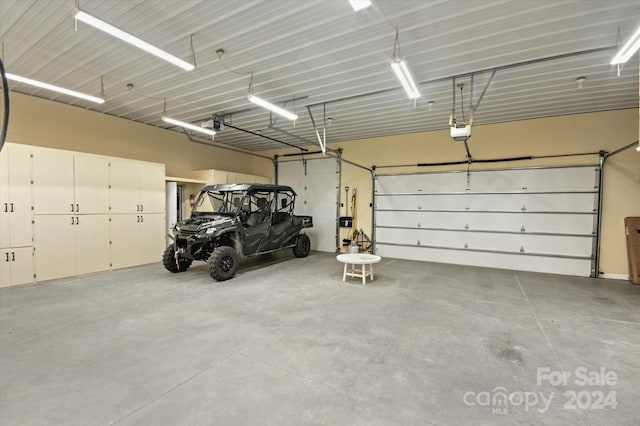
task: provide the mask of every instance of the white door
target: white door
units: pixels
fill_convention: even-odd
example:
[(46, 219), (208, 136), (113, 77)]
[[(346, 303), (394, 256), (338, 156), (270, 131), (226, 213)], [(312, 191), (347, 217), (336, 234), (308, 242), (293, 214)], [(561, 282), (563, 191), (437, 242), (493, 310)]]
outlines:
[(69, 215), (37, 215), (34, 220), (35, 222), (35, 271), (38, 281), (49, 280), (76, 275), (76, 257), (75, 234), (75, 216)]
[(6, 144), (0, 155), (0, 247), (20, 247), (32, 245), (31, 203), (31, 161), (30, 157), (31, 147), (23, 145)]
[(324, 158), (318, 159), (306, 160), (306, 168), (303, 161), (288, 161), (278, 163), (278, 184), (291, 186), (297, 194), (295, 209), (295, 215), (311, 215), (313, 219), (313, 227), (305, 230), (311, 241), (311, 248), (318, 251), (335, 252), (337, 248), (336, 238), (337, 214), (339, 183), (339, 173), (338, 160), (334, 158)]
[(164, 213), (166, 200), (165, 193), (165, 172), (164, 165), (159, 164), (139, 163), (139, 201), (141, 213)]
[[(7, 144), (1, 152), (0, 150), (0, 248), (10, 247), (10, 216), (9, 183), (9, 156), (8, 151), (9, 145)], [(6, 273), (9, 278), (9, 270), (8, 265), (1, 265), (3, 274)], [(0, 278), (5, 275), (0, 274)], [(4, 260), (1, 258), (0, 262)]]
[(75, 214), (74, 188), (74, 157), (72, 152), (40, 148), (34, 148), (33, 155), (33, 178), (34, 214)]
[(518, 169), (465, 172), (447, 172), (406, 175), (378, 176), (376, 186), (376, 247), (379, 254), (388, 257), (449, 263), (584, 276), (592, 275), (597, 207), (597, 166)]
[(139, 167), (138, 162), (118, 159), (112, 159), (110, 170), (110, 183), (111, 187), (110, 192), (111, 214), (127, 213), (140, 213), (139, 186)]
[(163, 252), (165, 249), (166, 234), (164, 224), (164, 214), (146, 214), (141, 216), (141, 222), (139, 227), (140, 231), (140, 264), (156, 263), (161, 261)]
[(111, 243), (110, 247), (111, 253), (111, 267), (114, 269), (140, 265), (140, 237), (139, 233), (140, 215), (130, 214), (121, 214), (119, 215), (111, 215), (110, 230), (110, 235)]
[(33, 270), (34, 272), (33, 259), (33, 252), (31, 247), (21, 247), (2, 250), (0, 252), (0, 287), (5, 287), (11, 285), (18, 285), (34, 282)]
[(0, 287), (7, 287), (12, 285), (11, 274), (11, 249), (0, 249)]
[(74, 163), (75, 201), (77, 214), (104, 214), (109, 212), (109, 159), (105, 157), (75, 154)]
[(103, 214), (101, 215), (80, 215), (76, 216), (75, 236), (76, 240), (76, 254), (77, 274), (85, 274), (109, 270), (110, 268), (109, 215)]

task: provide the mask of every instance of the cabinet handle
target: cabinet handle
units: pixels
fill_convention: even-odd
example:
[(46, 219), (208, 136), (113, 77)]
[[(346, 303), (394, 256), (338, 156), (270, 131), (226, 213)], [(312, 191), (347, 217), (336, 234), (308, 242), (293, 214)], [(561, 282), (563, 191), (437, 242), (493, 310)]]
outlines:
[(10, 203), (10, 212), (14, 212), (14, 203)]
[(74, 207), (73, 203), (69, 204), (71, 205), (71, 212), (74, 212)]
[(136, 211), (138, 211), (139, 213), (140, 209), (140, 205), (138, 205), (140, 204), (136, 205)]
[(12, 261), (15, 261), (15, 252), (12, 252)]
[(140, 211), (143, 212), (144, 211), (144, 207), (142, 204), (141, 207)]
[(4, 212), (8, 212), (8, 203), (4, 203)]
[(73, 215), (71, 218), (71, 225), (74, 225), (75, 223)]
[(74, 205), (76, 206), (76, 212), (79, 212), (79, 204)]
[(76, 217), (76, 225), (79, 225), (79, 217)]
[(145, 221), (144, 220), (144, 218), (142, 215), (141, 217), (141, 222)]
[(4, 261), (9, 262), (9, 253), (7, 252), (5, 254), (6, 256), (6, 260)]
[(138, 224), (140, 221), (140, 217), (138, 214), (137, 219)]

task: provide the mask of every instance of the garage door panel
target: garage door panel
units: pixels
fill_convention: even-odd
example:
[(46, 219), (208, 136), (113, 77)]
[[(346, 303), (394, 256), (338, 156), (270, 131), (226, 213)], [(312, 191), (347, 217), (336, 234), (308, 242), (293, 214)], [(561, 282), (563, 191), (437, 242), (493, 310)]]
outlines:
[(590, 260), (578, 259), (571, 259), (524, 255), (525, 254), (502, 254), (457, 250), (435, 249), (423, 247), (408, 247), (379, 244), (377, 248), (377, 253), (383, 257), (433, 262), (497, 268), (522, 271), (541, 272), (569, 275), (584, 276), (584, 271), (590, 269)]
[[(464, 192), (467, 187), (466, 173), (449, 173), (439, 174), (435, 173), (433, 174), (399, 175), (393, 176), (386, 176), (378, 181), (376, 188), (377, 194), (396, 193), (414, 193), (423, 192), (427, 193), (454, 192)], [(429, 179), (425, 179), (424, 176), (429, 176)]]
[(480, 171), (471, 174), (469, 181), (469, 191), (500, 191), (500, 192), (525, 190), (530, 191), (557, 191), (559, 187), (568, 190), (595, 190), (595, 184), (594, 167), (555, 168), (526, 169), (516, 170)]
[(496, 222), (496, 213), (451, 212), (444, 214), (440, 212), (410, 211), (378, 211), (376, 215), (377, 219), (377, 226), (396, 226), (401, 223), (404, 227), (419, 228), (432, 228), (463, 229), (467, 227), (471, 230), (489, 230), (515, 232), (575, 234), (592, 235), (594, 233), (583, 234), (585, 230), (589, 230), (593, 225), (595, 218), (594, 214), (569, 215), (565, 214), (540, 214), (510, 213), (500, 214), (500, 220)]
[(548, 193), (542, 194), (520, 193), (521, 194), (505, 193), (480, 194), (468, 193), (466, 194), (430, 195), (383, 195), (377, 197), (377, 208), (383, 210), (443, 210), (476, 211), (500, 211), (515, 212), (519, 211), (540, 212), (589, 212), (594, 210), (594, 193), (557, 193), (552, 196)]
[(397, 244), (439, 246), (448, 248), (490, 250), (495, 251), (520, 252), (545, 254), (590, 257), (592, 248), (592, 238), (584, 237), (558, 236), (549, 236), (518, 234), (506, 234), (494, 233), (489, 236), (485, 233), (469, 231), (452, 231), (379, 228), (377, 235), (377, 241)]

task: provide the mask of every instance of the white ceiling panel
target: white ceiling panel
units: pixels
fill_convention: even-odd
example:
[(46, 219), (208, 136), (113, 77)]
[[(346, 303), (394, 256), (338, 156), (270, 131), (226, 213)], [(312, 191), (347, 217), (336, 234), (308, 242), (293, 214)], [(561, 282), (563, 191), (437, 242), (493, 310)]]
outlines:
[[(479, 99), (493, 69), (497, 72), (479, 106), (474, 125), (600, 111), (638, 107), (638, 55), (625, 65), (620, 75), (609, 63), (619, 42), (630, 36), (640, 23), (640, 6), (637, 1), (491, 0), (442, 1), (420, 0), (374, 0), (372, 7), (355, 13), (347, 0), (256, 0), (252, 1), (80, 0), (80, 8), (185, 60), (191, 60), (190, 41), (192, 37), (197, 68), (189, 73), (78, 21), (77, 26), (72, 16), (74, 0), (1, 0), (0, 5), (0, 39), (4, 45), (3, 62), (9, 72), (94, 95), (100, 94), (102, 78), (106, 103), (97, 105), (21, 84), (11, 84), (11, 90), (169, 129), (160, 119), (166, 99), (166, 114), (179, 120), (197, 123), (216, 115), (233, 126), (314, 151), (318, 147), (307, 105), (319, 126), (323, 124), (323, 110), (332, 119), (327, 131), (328, 142), (446, 129), (453, 100), (453, 77), (464, 84), (465, 118), (469, 116), (470, 76), (474, 74), (473, 101)], [(396, 26), (399, 30), (400, 50), (420, 84), (421, 97), (415, 104), (405, 96), (389, 65), (393, 51)], [(285, 147), (281, 143), (228, 127), (216, 135), (216, 142), (256, 151)], [(300, 118), (295, 124), (281, 117), (270, 123), (269, 113), (247, 101), (250, 73), (254, 73), (253, 93), (296, 112)], [(586, 77), (582, 90), (577, 88), (576, 77)], [(220, 47), (226, 51), (221, 60), (215, 53)], [(457, 90), (457, 112), (461, 119), (460, 98)]]

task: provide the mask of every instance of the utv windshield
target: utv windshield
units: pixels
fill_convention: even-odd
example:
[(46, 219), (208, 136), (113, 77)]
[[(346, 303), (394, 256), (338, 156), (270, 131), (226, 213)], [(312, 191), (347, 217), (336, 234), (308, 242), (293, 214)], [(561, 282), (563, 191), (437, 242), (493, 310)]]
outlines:
[(227, 191), (223, 192), (215, 191), (202, 191), (196, 201), (192, 210), (192, 214), (197, 215), (217, 213), (226, 214), (235, 214), (238, 210), (244, 195), (243, 191)]

